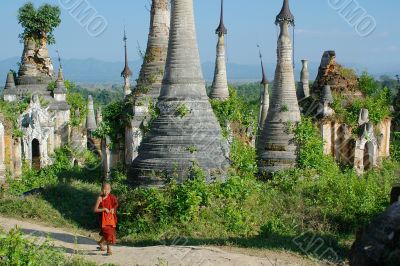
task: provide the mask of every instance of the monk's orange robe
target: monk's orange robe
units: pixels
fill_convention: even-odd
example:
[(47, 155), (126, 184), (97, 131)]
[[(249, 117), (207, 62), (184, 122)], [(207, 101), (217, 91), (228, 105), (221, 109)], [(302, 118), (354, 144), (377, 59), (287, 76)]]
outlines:
[(116, 211), (118, 207), (118, 201), (115, 195), (109, 194), (107, 198), (102, 200), (99, 206), (99, 208), (105, 208), (110, 209), (108, 210), (114, 209), (114, 215), (115, 227), (110, 225), (103, 227), (102, 224), (102, 219), (103, 213), (99, 213), (100, 234), (109, 244), (115, 244), (116, 242), (116, 231), (117, 219), (117, 215)]

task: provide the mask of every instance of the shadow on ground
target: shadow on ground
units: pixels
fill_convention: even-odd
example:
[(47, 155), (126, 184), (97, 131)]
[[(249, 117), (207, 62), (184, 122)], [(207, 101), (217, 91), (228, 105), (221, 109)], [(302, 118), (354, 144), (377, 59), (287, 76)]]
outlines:
[(208, 238), (206, 239), (186, 237), (178, 237), (163, 239), (159, 241), (153, 240), (146, 240), (130, 241), (124, 242), (124, 244), (139, 247), (163, 245), (192, 246), (201, 246), (205, 245), (218, 246), (232, 246), (242, 248), (244, 248), (289, 251), (303, 255), (309, 256), (321, 260), (325, 260), (331, 263), (337, 264), (343, 262), (347, 257), (349, 252), (349, 248), (339, 244), (337, 240), (333, 237), (320, 235), (314, 233), (308, 232), (295, 236), (286, 236), (275, 234), (271, 234), (266, 237), (261, 236), (247, 237), (215, 238)]
[(79, 236), (75, 236), (71, 234), (63, 233), (48, 232), (37, 230), (27, 229), (21, 228), (20, 230), (23, 234), (39, 238), (43, 238), (44, 239), (47, 237), (62, 242), (71, 244), (86, 245), (97, 245), (96, 241), (90, 238)]
[(93, 207), (98, 194), (92, 190), (84, 186), (78, 188), (67, 183), (61, 183), (54, 186), (47, 187), (42, 195), (42, 198), (51, 204), (53, 208), (57, 210), (65, 219), (70, 220), (77, 224), (80, 227), (84, 229), (91, 230), (98, 228), (98, 216), (93, 213)]

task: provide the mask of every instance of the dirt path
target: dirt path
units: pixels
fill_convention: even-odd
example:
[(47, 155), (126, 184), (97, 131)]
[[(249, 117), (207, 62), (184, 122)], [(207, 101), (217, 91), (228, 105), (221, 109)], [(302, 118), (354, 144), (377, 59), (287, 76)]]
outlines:
[(111, 263), (118, 265), (182, 265), (205, 266), (228, 265), (261, 265), (266, 266), (279, 265), (321, 265), (293, 254), (282, 252), (270, 252), (264, 257), (256, 257), (235, 253), (227, 252), (215, 247), (201, 246), (163, 246), (141, 247), (115, 246), (113, 250), (113, 256), (105, 256), (103, 252), (96, 251), (97, 246), (95, 240), (87, 237), (72, 234), (63, 230), (9, 218), (0, 217), (0, 224), (5, 230), (9, 230), (18, 226), (23, 233), (29, 236), (39, 237), (38, 242), (43, 237), (49, 235), (54, 241), (55, 247), (64, 248), (68, 254), (80, 254), (86, 259), (100, 264)]

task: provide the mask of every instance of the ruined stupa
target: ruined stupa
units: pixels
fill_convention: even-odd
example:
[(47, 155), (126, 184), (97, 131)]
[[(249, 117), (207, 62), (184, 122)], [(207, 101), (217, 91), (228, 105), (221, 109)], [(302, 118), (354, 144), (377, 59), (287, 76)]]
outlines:
[(277, 44), (277, 63), (270, 105), (262, 136), (260, 139), (262, 148), (258, 150), (258, 160), (259, 170), (261, 174), (267, 174), (292, 167), (296, 166), (297, 156), (297, 146), (294, 140), (294, 136), (292, 128), (300, 121), (300, 112), (296, 94), (296, 89), (293, 68), (292, 53), (293, 55), (292, 43), (289, 34), (289, 26), (294, 26), (294, 18), (289, 8), (289, 0), (284, 0), (283, 6), (281, 11), (276, 18), (275, 23), (280, 26), (280, 33)]
[(24, 42), (24, 48), (17, 80), (17, 85), (24, 85), (43, 84), (47, 85), (51, 80), (54, 74), (54, 70), (52, 62), (48, 51), (46, 38), (41, 38), (38, 42), (31, 38), (27, 38)]
[(205, 170), (207, 177), (207, 181), (211, 182), (214, 176), (218, 177), (227, 169), (229, 152), (227, 142), (223, 139), (220, 126), (213, 112), (207, 96), (200, 63), (199, 53), (197, 45), (193, 8), (193, 0), (172, 0), (171, 27), (166, 68), (158, 105), (160, 112), (158, 118), (154, 121), (151, 129), (144, 139), (139, 149), (139, 155), (133, 162), (128, 175), (129, 179), (136, 185), (142, 185), (159, 186), (165, 184), (170, 178), (174, 178), (180, 183), (188, 178), (188, 172), (195, 163)]
[(211, 91), (210, 98), (213, 99), (225, 100), (229, 98), (229, 92), (227, 78), (226, 68), (225, 47), (225, 35), (227, 34), (227, 30), (224, 24), (223, 0), (221, 0), (221, 6), (220, 23), (216, 31), (217, 36), (218, 34), (218, 41), (216, 51), (216, 57), (214, 77), (212, 85), (212, 89)]
[(358, 90), (358, 79), (356, 73), (351, 69), (346, 69), (336, 61), (336, 51), (325, 51), (323, 54), (316, 79), (315, 80), (312, 87), (311, 94), (314, 99), (319, 99), (321, 92), (325, 85), (329, 85), (331, 89), (334, 94), (339, 94), (343, 96), (351, 96), (358, 97), (362, 96), (362, 92)]
[(142, 65), (136, 87), (132, 95), (126, 98), (132, 103), (132, 109), (128, 111), (133, 113), (132, 119), (125, 129), (125, 165), (129, 166), (138, 154), (138, 149), (145, 133), (145, 129), (151, 118), (151, 114), (150, 109), (154, 107), (160, 92), (162, 79), (164, 74), (165, 64), (167, 55), (170, 23), (169, 0), (152, 0), (150, 15), (150, 23), (147, 47), (146, 52), (144, 56)]

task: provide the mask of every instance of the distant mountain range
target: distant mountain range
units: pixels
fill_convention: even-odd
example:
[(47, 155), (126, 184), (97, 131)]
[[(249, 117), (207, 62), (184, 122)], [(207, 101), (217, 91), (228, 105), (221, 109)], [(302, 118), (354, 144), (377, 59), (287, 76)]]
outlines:
[[(108, 62), (96, 59), (88, 58), (90, 59), (63, 59), (63, 67), (65, 78), (76, 82), (79, 84), (103, 84), (118, 84), (123, 82), (120, 74), (123, 68), (124, 62)], [(227, 63), (228, 78), (231, 83), (241, 82), (258, 81), (261, 79), (261, 71), (259, 65), (245, 65), (234, 63)], [(0, 88), (5, 83), (7, 72), (11, 69), (18, 70), (17, 62), (21, 61), (19, 57), (14, 57), (0, 61)], [(207, 62), (202, 64), (204, 77), (207, 82), (212, 82), (214, 71), (214, 62)], [(134, 73), (133, 79), (136, 79), (142, 63), (141, 59), (129, 62), (130, 66)], [(319, 62), (309, 62), (311, 80), (316, 78)], [(266, 70), (268, 78), (272, 79), (275, 67), (275, 64), (266, 64)], [(393, 72), (380, 72), (379, 68), (375, 72), (370, 68), (371, 73), (378, 77), (385, 74), (393, 77), (397, 73)], [(295, 71), (296, 80), (299, 80), (301, 64), (297, 63)], [(356, 64), (344, 64), (349, 67), (363, 70), (363, 67)], [(393, 68), (393, 70), (400, 69), (400, 67)]]

